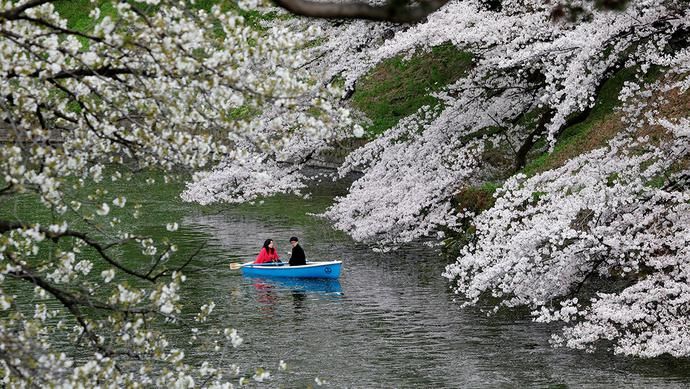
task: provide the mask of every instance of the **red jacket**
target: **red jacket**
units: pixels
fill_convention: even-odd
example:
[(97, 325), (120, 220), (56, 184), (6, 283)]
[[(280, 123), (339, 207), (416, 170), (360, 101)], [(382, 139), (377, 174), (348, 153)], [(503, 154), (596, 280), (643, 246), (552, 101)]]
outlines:
[(267, 252), (266, 248), (262, 247), (262, 248), (254, 263), (266, 263), (273, 262), (279, 260), (279, 257), (276, 250), (274, 248), (271, 253)]

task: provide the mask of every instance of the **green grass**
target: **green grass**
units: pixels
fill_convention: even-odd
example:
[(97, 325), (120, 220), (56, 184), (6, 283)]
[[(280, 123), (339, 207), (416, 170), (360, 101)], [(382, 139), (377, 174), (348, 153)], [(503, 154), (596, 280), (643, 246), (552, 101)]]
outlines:
[[(114, 5), (114, 0), (98, 0), (93, 5), (90, 0), (57, 0), (54, 5), (59, 14), (67, 20), (67, 24), (69, 28), (82, 32), (87, 32), (91, 31), (98, 21), (107, 15), (115, 19), (117, 15)], [(240, 8), (235, 1), (223, 0), (198, 0), (193, 4), (188, 4), (191, 9), (202, 9), (208, 11), (216, 4), (220, 5), (222, 10), (226, 12), (231, 11), (243, 17), (246, 25), (255, 30), (263, 31), (266, 29), (260, 24), (264, 21), (283, 19), (290, 18), (290, 14), (283, 14), (273, 11), (264, 13), (256, 10), (245, 10)], [(130, 3), (135, 4), (140, 8), (144, 10), (155, 10), (154, 6), (149, 5), (136, 1), (130, 0)], [(95, 20), (89, 17), (89, 13), (96, 7), (101, 8), (101, 13), (99, 19)], [(219, 26), (214, 26), (215, 33), (222, 34), (222, 28)], [(87, 43), (84, 38), (80, 38), (83, 43)]]
[[(562, 165), (569, 159), (602, 146), (616, 134), (620, 128), (619, 120), (613, 115), (614, 109), (620, 105), (618, 96), (624, 82), (633, 79), (636, 69), (622, 69), (605, 82), (595, 102), (595, 106), (585, 120), (567, 128), (559, 135), (555, 148), (551, 153), (546, 152), (531, 161), (524, 167), (523, 172), (530, 176)], [(538, 147), (545, 147), (543, 141)]]
[[(488, 181), (478, 185), (465, 187), (459, 190), (452, 199), (451, 202), (455, 209), (466, 211), (471, 213), (478, 214), (493, 207), (496, 199), (493, 196), (496, 191), (500, 187), (500, 183)], [(443, 240), (442, 253), (447, 258), (457, 258), (460, 254), (460, 250), (474, 238), (476, 232), (476, 228), (469, 219), (465, 219), (461, 222), (463, 226), (458, 230), (446, 230), (446, 239)]]
[(249, 120), (258, 115), (259, 113), (257, 109), (253, 107), (247, 105), (243, 105), (238, 107), (229, 109), (225, 114), (226, 120), (231, 120), (235, 121), (242, 120)]
[[(86, 32), (91, 31), (98, 21), (102, 20), (107, 15), (113, 17), (117, 14), (112, 1), (108, 0), (100, 0), (93, 4), (88, 0), (59, 0), (54, 3), (55, 8), (60, 15), (67, 20), (67, 26), (72, 29), (82, 32)], [(100, 8), (101, 12), (98, 20), (90, 18), (89, 13), (96, 7)]]
[(367, 115), (374, 122), (366, 130), (371, 135), (377, 135), (392, 127), (402, 118), (415, 112), (424, 105), (436, 105), (438, 100), (428, 94), (461, 78), (472, 65), (472, 54), (455, 48), (452, 44), (448, 43), (433, 48), (430, 52), (415, 56), (408, 60), (398, 57), (387, 59), (374, 68), (363, 78), (358, 81), (357, 87), (352, 99), (353, 105)]
[(243, 17), (246, 25), (253, 29), (260, 31), (266, 30), (267, 29), (260, 24), (265, 21), (288, 19), (293, 16), (286, 14), (281, 14), (275, 11), (267, 12), (261, 12), (257, 10), (246, 10), (239, 7), (236, 1), (222, 0), (198, 0), (190, 7), (210, 11), (213, 6), (219, 4), (223, 12), (231, 11)]
[(458, 207), (475, 213), (479, 213), (494, 206), (495, 200), (493, 196), (496, 191), (501, 185), (495, 182), (487, 181), (478, 186), (472, 186), (461, 189), (455, 196), (454, 200)]

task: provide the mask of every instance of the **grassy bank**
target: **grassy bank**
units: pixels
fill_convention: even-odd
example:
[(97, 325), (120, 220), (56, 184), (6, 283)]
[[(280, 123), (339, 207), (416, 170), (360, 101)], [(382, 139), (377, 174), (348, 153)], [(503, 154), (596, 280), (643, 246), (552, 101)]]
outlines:
[(353, 106), (365, 113), (372, 123), (367, 129), (368, 134), (377, 135), (394, 126), (401, 119), (415, 112), (424, 105), (434, 105), (439, 102), (429, 94), (457, 80), (465, 74), (472, 64), (472, 54), (458, 49), (449, 43), (433, 48), (428, 52), (418, 54), (407, 60), (400, 56), (394, 57), (383, 61), (357, 82), (356, 90), (352, 97)]

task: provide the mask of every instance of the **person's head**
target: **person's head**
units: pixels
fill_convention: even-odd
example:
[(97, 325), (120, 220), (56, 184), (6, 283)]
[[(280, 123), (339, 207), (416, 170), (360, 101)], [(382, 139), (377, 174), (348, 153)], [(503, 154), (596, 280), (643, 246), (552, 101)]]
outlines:
[(268, 251), (266, 252), (270, 252), (274, 250), (274, 243), (272, 239), (268, 239), (264, 241), (263, 247)]
[(298, 243), (298, 238), (296, 237), (291, 237), (290, 240), (290, 245), (291, 243), (292, 247), (295, 247)]

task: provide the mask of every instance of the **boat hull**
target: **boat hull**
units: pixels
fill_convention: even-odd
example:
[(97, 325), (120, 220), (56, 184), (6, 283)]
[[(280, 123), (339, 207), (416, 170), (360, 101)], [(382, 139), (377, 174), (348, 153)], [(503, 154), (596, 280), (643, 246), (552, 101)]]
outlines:
[(268, 263), (262, 264), (246, 263), (241, 266), (241, 271), (244, 276), (255, 277), (280, 277), (303, 278), (337, 279), (341, 274), (342, 261), (331, 261), (327, 262), (310, 262), (306, 265), (298, 266), (290, 266), (286, 263)]

